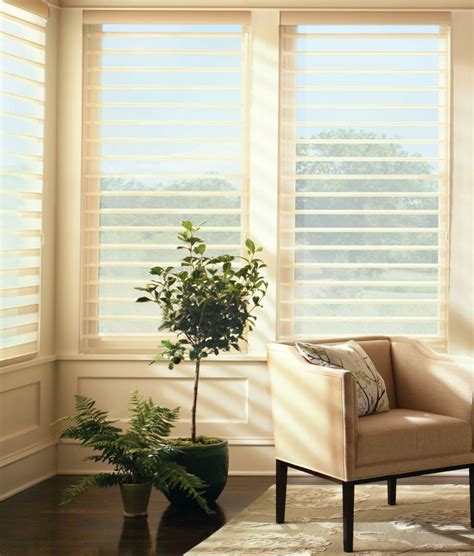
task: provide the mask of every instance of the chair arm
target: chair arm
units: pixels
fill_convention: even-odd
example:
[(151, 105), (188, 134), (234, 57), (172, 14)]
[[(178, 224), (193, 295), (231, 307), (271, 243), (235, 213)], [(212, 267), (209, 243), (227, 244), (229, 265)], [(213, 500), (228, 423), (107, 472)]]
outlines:
[(392, 337), (391, 342), (392, 363), (396, 388), (397, 403), (399, 407), (423, 411), (458, 418), (470, 423), (474, 434), (473, 392), (474, 380), (473, 358), (439, 354), (416, 340)]
[(357, 427), (357, 417), (355, 397), (355, 384), (352, 374), (348, 371), (323, 367), (311, 364), (303, 359), (293, 346), (274, 343), (267, 345), (270, 377), (276, 457), (284, 461), (347, 481), (354, 473)]

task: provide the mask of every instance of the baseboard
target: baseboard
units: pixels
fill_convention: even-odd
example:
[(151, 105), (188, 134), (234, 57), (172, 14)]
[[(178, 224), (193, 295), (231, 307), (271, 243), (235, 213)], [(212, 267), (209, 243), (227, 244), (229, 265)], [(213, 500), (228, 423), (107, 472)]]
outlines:
[(34, 486), (40, 483), (57, 475), (56, 471), (53, 471), (35, 479), (34, 479), (0, 495), (0, 502), (1, 502)]
[[(77, 469), (73, 470), (67, 469), (58, 469), (34, 479), (8, 491), (0, 494), (0, 502), (1, 502), (40, 483), (57, 475), (65, 475), (72, 476), (87, 475), (95, 472), (88, 469)], [(273, 471), (251, 471), (247, 472), (235, 471), (229, 473), (229, 477), (271, 477), (275, 475)], [(444, 472), (431, 475), (429, 476), (450, 476), (454, 479), (457, 477), (464, 477), (468, 475), (466, 469), (453, 472)], [(308, 476), (301, 472), (289, 472), (289, 476), (297, 477)]]
[[(48, 441), (19, 452), (10, 455), (1, 462), (2, 471), (0, 478), (0, 502), (56, 475), (86, 475), (105, 470), (105, 467), (98, 468), (93, 464), (89, 466), (82, 463), (82, 453), (73, 453), (77, 451), (82, 452), (81, 446), (57, 444), (53, 441)], [(229, 476), (234, 477), (271, 477), (275, 476), (273, 454), (269, 446), (242, 446), (234, 445), (231, 449), (235, 458), (235, 467), (230, 469)], [(467, 469), (457, 470), (433, 474), (429, 476), (440, 476), (456, 478), (457, 477), (467, 477)], [(308, 476), (304, 473), (293, 469), (288, 475), (295, 477)], [(253, 461), (252, 467), (247, 469), (246, 462)], [(260, 465), (254, 467), (256, 460)]]
[[(264, 439), (235, 439), (235, 443), (231, 443), (229, 447), (230, 471), (230, 475), (240, 476), (253, 475), (258, 476), (273, 475), (275, 463), (274, 454), (274, 447), (270, 444), (264, 445)], [(107, 469), (107, 466), (98, 464), (93, 462), (84, 462), (83, 458), (89, 454), (80, 444), (71, 442), (61, 442), (57, 446), (57, 464), (58, 474), (85, 474), (103, 471)], [(249, 442), (257, 442), (253, 445)]]
[[(266, 445), (259, 439), (262, 444), (246, 444), (248, 438), (236, 443), (230, 444), (229, 449), (230, 464), (229, 469), (229, 476), (275, 476), (275, 456), (274, 447), (270, 444)], [(91, 462), (84, 462), (83, 460), (87, 453), (77, 442), (60, 442), (57, 447), (57, 474), (74, 475), (90, 474), (107, 470), (107, 466)], [(297, 477), (307, 475), (299, 470), (289, 470), (289, 475)], [(448, 472), (448, 476), (465, 476), (465, 470)], [(439, 475), (446, 475), (445, 471)]]
[[(269, 470), (267, 471), (230, 471), (228, 476), (275, 476), (275, 470)], [(460, 477), (464, 477), (468, 475), (467, 469), (458, 470), (447, 472), (443, 472), (431, 474), (425, 476), (443, 476)], [(298, 471), (288, 471), (288, 476), (300, 477), (309, 476), (306, 473)]]
[[(72, 476), (87, 475), (89, 474), (103, 472), (103, 468), (94, 470), (89, 468), (83, 469), (58, 468), (56, 475), (68, 475)], [(229, 476), (242, 477), (260, 477), (275, 476), (275, 472), (271, 470), (265, 471), (229, 471)], [(467, 470), (456, 470), (458, 471), (443, 472), (427, 475), (426, 477), (444, 476), (459, 477), (464, 477), (468, 475)], [(309, 476), (308, 474), (297, 471), (288, 471), (288, 476), (299, 477)]]
[(29, 457), (37, 453), (57, 445), (57, 441), (54, 439), (49, 439), (41, 442), (28, 447), (13, 453), (9, 454), (3, 458), (0, 458), (0, 469), (7, 466), (14, 464), (16, 462)]
[(56, 461), (56, 444), (52, 443), (46, 442), (14, 454), (3, 460), (0, 475), (0, 502), (29, 488), (57, 474)]

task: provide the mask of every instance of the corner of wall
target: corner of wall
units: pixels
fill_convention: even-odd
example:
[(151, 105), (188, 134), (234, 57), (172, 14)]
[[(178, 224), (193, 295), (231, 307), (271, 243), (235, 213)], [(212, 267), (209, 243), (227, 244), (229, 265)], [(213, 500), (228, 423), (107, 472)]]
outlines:
[(452, 141), (458, 147), (453, 154), (452, 168), (450, 246), (449, 335), (449, 352), (455, 354), (473, 356), (474, 352), (474, 233), (474, 161), (473, 157), (474, 145), (474, 12), (454, 11), (452, 18), (453, 98), (453, 132)]
[(48, 123), (45, 129), (44, 148), (43, 220), (42, 225), (43, 241), (42, 245), (40, 319), (41, 338), (38, 358), (5, 367), (0, 370), (0, 501), (56, 474), (56, 427), (53, 423), (55, 418), (56, 390), (55, 322), (54, 314), (55, 298), (55, 277), (56, 229), (55, 225), (56, 173), (56, 121), (58, 33), (59, 9), (51, 7), (46, 32), (46, 65), (45, 118)]

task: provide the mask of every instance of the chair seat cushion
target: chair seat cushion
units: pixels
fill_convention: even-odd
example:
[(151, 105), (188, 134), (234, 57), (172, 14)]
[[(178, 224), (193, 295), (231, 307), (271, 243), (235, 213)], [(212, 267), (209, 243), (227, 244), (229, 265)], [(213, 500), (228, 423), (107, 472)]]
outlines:
[(358, 418), (357, 465), (365, 465), (386, 462), (417, 459), (431, 456), (469, 452), (472, 448), (471, 427), (469, 423), (456, 418), (425, 412), (406, 409), (395, 409), (387, 412)]

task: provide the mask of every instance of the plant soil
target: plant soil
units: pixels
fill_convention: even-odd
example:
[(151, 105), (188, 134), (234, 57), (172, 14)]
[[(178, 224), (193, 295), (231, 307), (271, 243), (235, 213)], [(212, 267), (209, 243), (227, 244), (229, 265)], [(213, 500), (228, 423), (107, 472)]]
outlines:
[(192, 442), (191, 438), (175, 438), (168, 441), (170, 445), (177, 446), (198, 446), (218, 444), (218, 443), (222, 442), (222, 439), (200, 435), (196, 437), (196, 442)]

